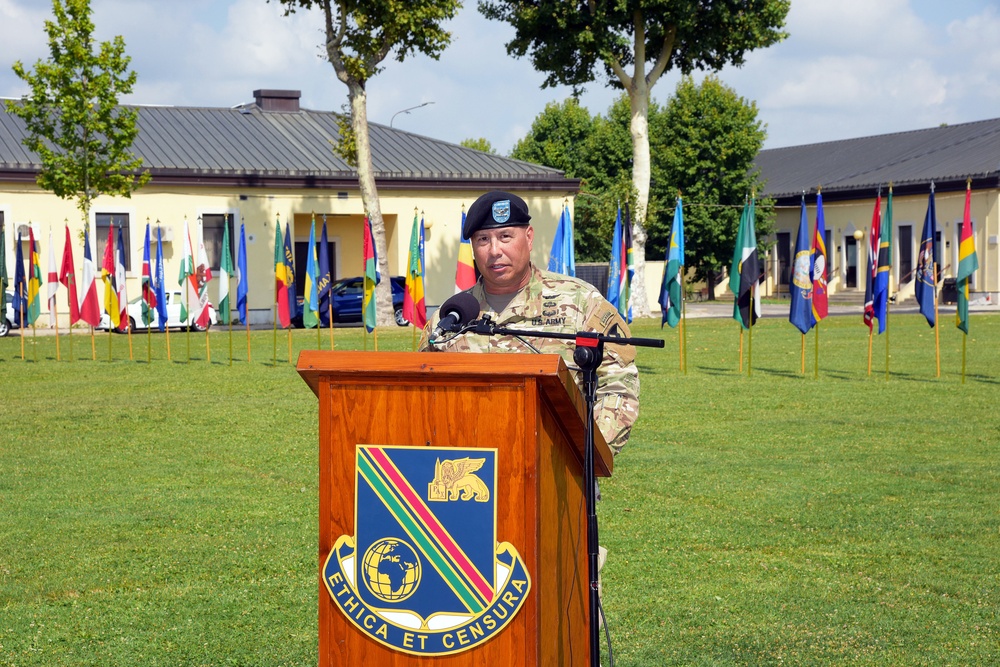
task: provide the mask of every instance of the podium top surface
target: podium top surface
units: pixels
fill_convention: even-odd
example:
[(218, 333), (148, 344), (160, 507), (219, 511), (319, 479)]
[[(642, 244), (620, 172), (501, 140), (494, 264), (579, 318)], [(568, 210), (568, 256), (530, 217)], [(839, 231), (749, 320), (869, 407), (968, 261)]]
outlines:
[[(564, 360), (557, 354), (505, 354), (499, 355), (441, 352), (343, 352), (307, 350), (300, 353), (296, 366), (299, 374), (318, 397), (321, 380), (326, 377), (329, 381), (361, 379), (369, 380), (388, 379), (409, 379), (415, 382), (429, 377), (440, 378), (471, 378), (494, 379), (535, 378), (544, 389), (567, 428), (571, 437), (579, 443), (583, 443), (583, 427), (586, 417), (586, 402)], [(610, 476), (613, 466), (612, 455), (599, 429), (594, 428), (595, 450), (595, 469), (598, 475)]]

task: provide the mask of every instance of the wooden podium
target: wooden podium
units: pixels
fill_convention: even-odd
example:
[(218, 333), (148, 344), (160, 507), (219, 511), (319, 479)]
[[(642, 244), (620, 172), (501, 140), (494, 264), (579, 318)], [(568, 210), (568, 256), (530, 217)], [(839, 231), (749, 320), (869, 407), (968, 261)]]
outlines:
[[(334, 352), (306, 351), (299, 355), (297, 370), (319, 399), (319, 665), (375, 667), (413, 665), (456, 666), (577, 666), (589, 664), (586, 514), (583, 474), (585, 402), (564, 362), (558, 355)], [(489, 448), (496, 451), (495, 522), (496, 540), (514, 545), (530, 578), (530, 588), (522, 604), (504, 628), (487, 641), (461, 651), (462, 635), (446, 638), (459, 652), (428, 657), (399, 651), (368, 636), (336, 605), (324, 579), (323, 568), (339, 536), (355, 536), (356, 451), (360, 445), (448, 448)], [(600, 477), (612, 474), (612, 454), (596, 428), (595, 471)]]

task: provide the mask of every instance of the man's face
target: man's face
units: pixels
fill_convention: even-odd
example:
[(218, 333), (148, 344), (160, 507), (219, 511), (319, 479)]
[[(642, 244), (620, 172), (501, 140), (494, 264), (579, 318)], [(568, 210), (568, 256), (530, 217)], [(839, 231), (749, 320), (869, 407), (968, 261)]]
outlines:
[(482, 274), (487, 291), (493, 294), (507, 294), (517, 292), (530, 281), (530, 254), (533, 238), (533, 228), (528, 227), (506, 227), (494, 229), (482, 229), (473, 233), (471, 240), (476, 264)]

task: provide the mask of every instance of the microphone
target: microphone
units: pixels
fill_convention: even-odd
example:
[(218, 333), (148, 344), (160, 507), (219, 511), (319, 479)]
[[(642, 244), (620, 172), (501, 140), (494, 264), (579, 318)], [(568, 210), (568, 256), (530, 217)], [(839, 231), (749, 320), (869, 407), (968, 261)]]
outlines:
[(456, 332), (476, 318), (480, 312), (480, 306), (478, 300), (467, 292), (461, 292), (446, 300), (440, 308), (441, 316), (432, 336), (434, 340), (446, 332)]

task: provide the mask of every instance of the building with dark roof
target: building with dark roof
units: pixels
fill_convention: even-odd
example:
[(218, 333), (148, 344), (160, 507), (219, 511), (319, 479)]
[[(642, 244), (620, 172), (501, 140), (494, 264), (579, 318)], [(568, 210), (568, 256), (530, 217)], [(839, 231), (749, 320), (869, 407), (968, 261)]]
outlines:
[(1000, 285), (998, 238), (1000, 234), (1000, 118), (907, 132), (765, 150), (755, 160), (767, 182), (765, 194), (775, 199), (778, 207), (776, 243), (768, 255), (768, 287), (772, 292), (787, 293), (803, 194), (808, 207), (811, 234), (815, 224), (817, 192), (822, 191), (829, 257), (831, 293), (861, 301), (866, 287), (867, 242), (877, 194), (881, 191), (883, 216), (890, 185), (893, 193), (891, 290), (902, 300), (912, 297), (917, 251), (932, 185), (935, 191), (938, 234), (938, 262), (944, 278), (954, 277), (957, 268), (959, 228), (963, 218), (966, 184), (971, 186), (971, 211), (979, 268), (971, 280), (972, 300), (996, 302)]
[[(211, 263), (219, 264), (223, 225), (231, 225), (230, 238), (238, 238), (240, 224), (247, 227), (251, 322), (272, 321), (275, 221), (292, 223), (299, 278), (303, 273), (311, 220), (327, 221), (335, 277), (357, 276), (362, 272), (361, 244), (364, 213), (356, 171), (332, 150), (338, 138), (338, 114), (299, 108), (299, 91), (257, 90), (254, 103), (228, 108), (137, 106), (140, 133), (132, 148), (153, 178), (130, 198), (99, 197), (90, 215), (99, 259), (109, 225), (123, 223), (128, 247), (128, 287), (132, 296), (139, 293), (143, 237), (147, 221), (162, 226), (167, 276), (178, 275), (181, 231), (186, 218), (194, 235), (200, 222)], [(390, 271), (403, 274), (414, 215), (426, 219), (427, 303), (438, 304), (452, 294), (463, 210), (481, 193), (494, 189), (512, 190), (528, 201), (536, 230), (535, 261), (544, 264), (564, 201), (573, 199), (580, 184), (557, 170), (486, 153), (377, 124), (369, 125), (380, 204), (385, 223)], [(38, 157), (24, 147), (25, 127), (20, 119), (0, 110), (0, 218), (8, 231), (8, 266), (13, 265), (16, 231), (31, 223), (43, 247), (51, 230), (61, 253), (62, 225), (65, 220), (76, 238), (83, 225), (74, 202), (60, 199), (34, 184), (40, 167)], [(74, 247), (76, 266), (82, 265), (82, 247)]]

